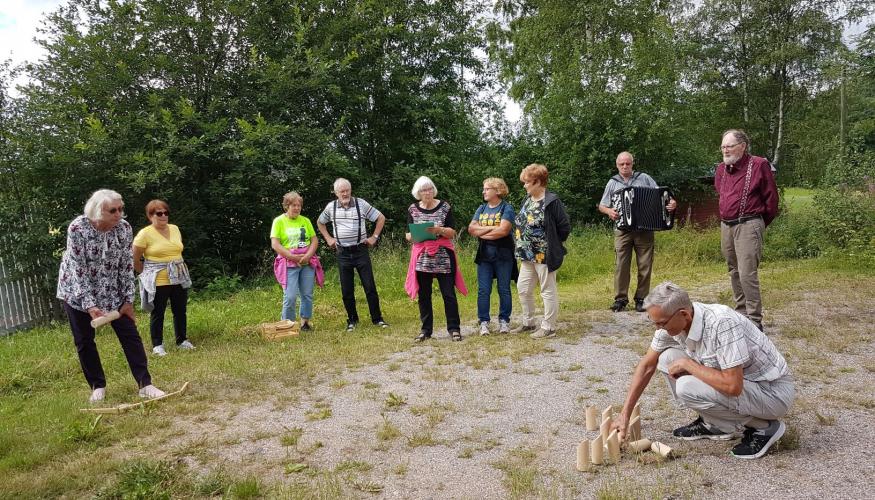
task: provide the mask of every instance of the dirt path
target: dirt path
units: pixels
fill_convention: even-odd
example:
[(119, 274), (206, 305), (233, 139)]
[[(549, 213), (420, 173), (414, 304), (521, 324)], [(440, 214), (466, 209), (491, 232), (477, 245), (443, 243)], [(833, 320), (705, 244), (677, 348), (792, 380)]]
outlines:
[[(875, 422), (872, 405), (872, 323), (868, 323), (868, 342), (832, 359), (834, 378), (800, 381), (797, 403), (788, 420), (790, 431), (774, 451), (758, 461), (742, 461), (727, 455), (734, 442), (679, 442), (670, 436), (671, 430), (692, 420), (692, 415), (669, 402), (664, 381), (655, 379), (642, 397), (643, 435), (675, 447), (680, 458), (663, 462), (626, 456), (618, 466), (604, 466), (586, 474), (574, 471), (575, 446), (582, 439), (596, 436), (583, 428), (584, 406), (621, 405), (632, 366), (649, 343), (651, 331), (643, 314), (598, 312), (580, 317), (559, 336), (544, 343), (513, 337), (489, 339), (489, 345), (469, 337), (459, 345), (442, 338), (394, 355), (382, 363), (315, 380), (305, 396), (294, 400), (279, 392), (273, 398), (241, 408), (214, 407), (207, 416), (177, 422), (181, 444), (177, 452), (194, 470), (206, 471), (221, 463), (230, 470), (289, 485), (290, 490), (327, 498), (341, 490), (344, 496), (388, 498), (505, 498), (509, 497), (590, 498), (602, 490), (621, 497), (698, 498), (868, 498), (875, 475)], [(776, 311), (770, 333), (782, 349), (800, 346), (797, 339), (782, 339), (779, 325), (791, 323), (787, 312)], [(853, 402), (826, 394), (852, 394), (861, 387), (871, 391)], [(497, 348), (509, 348), (511, 357), (494, 357)], [(699, 291), (707, 300), (710, 290)]]

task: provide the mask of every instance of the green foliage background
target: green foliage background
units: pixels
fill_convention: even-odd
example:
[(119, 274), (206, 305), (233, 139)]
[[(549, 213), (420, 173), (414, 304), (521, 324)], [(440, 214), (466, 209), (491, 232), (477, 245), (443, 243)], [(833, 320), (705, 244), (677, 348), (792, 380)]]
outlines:
[[(839, 187), (839, 192), (866, 190), (875, 175), (875, 32), (870, 25), (853, 49), (842, 44), (841, 27), (867, 14), (866, 2), (742, 0), (696, 4), (629, 0), (615, 2), (535, 0), (461, 1), (447, 0), (113, 0), (72, 0), (46, 17), (40, 37), (47, 56), (20, 67), (0, 66), (0, 253), (13, 255), (19, 274), (47, 274), (46, 291), (50, 294), (68, 223), (95, 189), (107, 187), (123, 193), (134, 228), (147, 224), (141, 209), (153, 197), (167, 200), (185, 237), (186, 251), (198, 288), (226, 276), (264, 274), (270, 254), (266, 237), (284, 192), (297, 189), (305, 198), (304, 213), (314, 219), (331, 196), (331, 182), (340, 175), (351, 179), (355, 190), (387, 214), (390, 233), (402, 231), (410, 187), (418, 175), (430, 175), (463, 222), (480, 203), (480, 180), (493, 175), (507, 179), (513, 203), (521, 199), (517, 175), (526, 164), (542, 161), (551, 169), (550, 188), (561, 194), (577, 226), (603, 221), (594, 208), (619, 150), (633, 151), (638, 166), (689, 199), (709, 190), (699, 179), (717, 162), (720, 130), (740, 126), (752, 133), (754, 153), (778, 158), (780, 184)], [(503, 121), (500, 94), (505, 90), (524, 107), (524, 119), (516, 128)], [(831, 238), (831, 244), (867, 246), (864, 236)], [(837, 108), (843, 91), (848, 112), (842, 129)], [(10, 83), (22, 72), (30, 81), (13, 92)], [(845, 197), (843, 203), (866, 204), (867, 197)], [(820, 251), (823, 245), (811, 243), (799, 255)]]

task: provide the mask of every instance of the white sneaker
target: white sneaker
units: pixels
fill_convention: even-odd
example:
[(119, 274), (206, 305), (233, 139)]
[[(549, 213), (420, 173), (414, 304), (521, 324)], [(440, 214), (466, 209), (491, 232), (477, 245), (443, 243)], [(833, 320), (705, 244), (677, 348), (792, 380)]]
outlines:
[(105, 388), (97, 388), (93, 390), (93, 391), (89, 399), (89, 403), (97, 403), (103, 401), (105, 397)]
[(482, 337), (483, 336), (489, 335), (490, 332), (489, 327), (489, 322), (485, 321), (484, 321), (480, 323), (479, 333)]
[(508, 334), (510, 331), (510, 327), (508, 322), (504, 320), (499, 320), (499, 333), (504, 334)]
[(144, 387), (139, 390), (139, 396), (142, 398), (154, 399), (165, 395), (165, 392), (150, 384), (150, 385)]
[(158, 345), (153, 348), (152, 353), (158, 356), (164, 356), (167, 354), (163, 346), (164, 345)]
[(196, 348), (195, 347), (190, 341), (186, 340), (181, 343), (178, 346), (179, 349), (188, 350), (193, 350)]

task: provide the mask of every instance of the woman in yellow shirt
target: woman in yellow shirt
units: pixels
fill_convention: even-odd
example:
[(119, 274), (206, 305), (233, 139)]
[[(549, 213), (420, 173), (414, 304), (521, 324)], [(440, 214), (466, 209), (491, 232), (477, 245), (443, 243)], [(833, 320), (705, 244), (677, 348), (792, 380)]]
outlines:
[(163, 343), (163, 331), (164, 315), (168, 298), (170, 302), (177, 346), (181, 349), (194, 349), (192, 343), (187, 340), (187, 321), (186, 317), (187, 297), (187, 290), (191, 285), (189, 273), (182, 257), (183, 245), (180, 231), (177, 226), (169, 223), (169, 206), (164, 200), (152, 200), (146, 206), (146, 215), (152, 224), (139, 231), (133, 242), (134, 267), (140, 274), (139, 279), (142, 309), (150, 313), (150, 331), (154, 354), (160, 356), (167, 355)]

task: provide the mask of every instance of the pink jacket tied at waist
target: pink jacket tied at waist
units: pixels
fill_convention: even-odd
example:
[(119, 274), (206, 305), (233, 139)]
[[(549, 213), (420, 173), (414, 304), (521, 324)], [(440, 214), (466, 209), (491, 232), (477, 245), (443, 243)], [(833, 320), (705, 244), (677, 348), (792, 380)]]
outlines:
[(416, 299), (419, 290), (419, 286), (416, 277), (416, 263), (420, 255), (424, 252), (428, 252), (429, 255), (435, 255), (439, 248), (443, 247), (449, 250), (455, 260), (455, 286), (462, 295), (467, 295), (467, 291), (452, 240), (448, 239), (440, 238), (436, 240), (427, 240), (422, 242), (414, 243), (413, 246), (405, 283), (405, 290), (411, 299)]
[[(284, 290), (287, 284), (287, 271), (288, 267), (298, 267), (297, 263), (289, 261), (284, 257), (277, 255), (274, 262), (274, 271), (276, 279)], [(315, 269), (315, 279), (318, 286), (322, 287), (324, 284), (324, 272), (319, 259), (315, 254), (309, 259), (309, 265)], [(297, 248), (293, 249), (289, 249), (292, 254), (302, 254), (307, 252), (308, 248)]]

